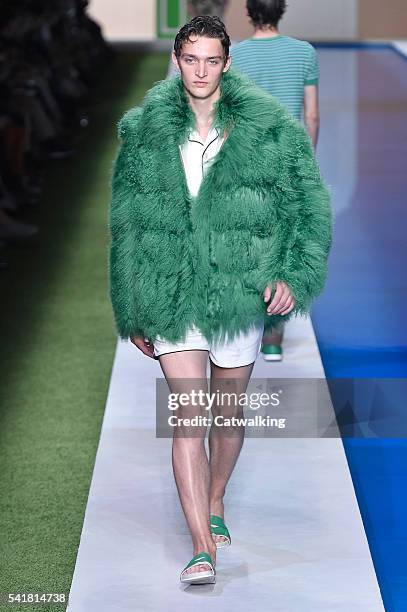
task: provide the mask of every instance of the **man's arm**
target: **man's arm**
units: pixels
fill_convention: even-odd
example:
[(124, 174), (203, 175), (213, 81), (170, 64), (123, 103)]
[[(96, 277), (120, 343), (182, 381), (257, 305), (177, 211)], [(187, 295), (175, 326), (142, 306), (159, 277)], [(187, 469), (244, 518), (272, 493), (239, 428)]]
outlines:
[(304, 98), (303, 102), (304, 122), (306, 128), (311, 138), (314, 150), (316, 150), (318, 138), (320, 118), (319, 113), (318, 90), (318, 84), (304, 85)]

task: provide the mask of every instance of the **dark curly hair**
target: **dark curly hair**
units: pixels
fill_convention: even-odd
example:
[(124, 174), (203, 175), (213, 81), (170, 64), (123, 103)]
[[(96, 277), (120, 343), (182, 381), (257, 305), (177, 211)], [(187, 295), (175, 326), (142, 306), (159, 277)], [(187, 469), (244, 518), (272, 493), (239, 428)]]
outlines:
[(247, 0), (246, 5), (248, 15), (254, 27), (270, 26), (268, 25), (276, 26), (282, 17), (286, 10), (286, 0)]
[(174, 51), (177, 58), (180, 57), (183, 43), (189, 41), (191, 35), (196, 36), (205, 36), (211, 38), (215, 38), (219, 39), (222, 45), (226, 59), (229, 55), (230, 39), (226, 31), (224, 24), (218, 16), (201, 15), (193, 18), (180, 29), (175, 37), (174, 46)]

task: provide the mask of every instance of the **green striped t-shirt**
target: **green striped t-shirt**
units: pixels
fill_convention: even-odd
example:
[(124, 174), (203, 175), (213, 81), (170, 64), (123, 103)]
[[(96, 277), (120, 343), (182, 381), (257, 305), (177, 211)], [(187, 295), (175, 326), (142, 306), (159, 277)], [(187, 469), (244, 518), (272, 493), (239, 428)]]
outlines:
[(301, 120), (304, 95), (304, 85), (318, 84), (319, 74), (319, 66), (315, 48), (308, 42), (280, 34), (276, 36), (268, 38), (248, 39), (231, 46), (232, 65), (253, 80), (257, 86), (261, 87), (280, 101), (296, 119)]

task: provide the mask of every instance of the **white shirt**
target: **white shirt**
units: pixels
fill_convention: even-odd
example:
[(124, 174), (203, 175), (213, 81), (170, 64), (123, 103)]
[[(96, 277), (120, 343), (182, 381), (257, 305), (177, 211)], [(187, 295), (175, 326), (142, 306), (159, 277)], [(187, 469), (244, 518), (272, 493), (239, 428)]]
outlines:
[(191, 196), (195, 197), (198, 193), (201, 182), (208, 169), (222, 145), (224, 141), (217, 128), (212, 127), (209, 132), (204, 142), (197, 129), (191, 130), (187, 139), (180, 147), (181, 156), (185, 171), (188, 188)]

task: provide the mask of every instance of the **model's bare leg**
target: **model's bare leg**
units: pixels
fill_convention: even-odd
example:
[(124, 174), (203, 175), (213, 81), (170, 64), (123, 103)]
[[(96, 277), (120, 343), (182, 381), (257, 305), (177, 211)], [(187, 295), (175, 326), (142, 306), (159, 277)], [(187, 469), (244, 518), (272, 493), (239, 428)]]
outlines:
[[(172, 451), (172, 462), (175, 479), (181, 503), (192, 538), (193, 546), (193, 555), (203, 551), (209, 553), (215, 565), (216, 559), (216, 545), (213, 540), (210, 531), (209, 492), (210, 478), (208, 458), (205, 449), (205, 436), (207, 427), (198, 428), (194, 426), (193, 431), (174, 431)], [(159, 357), (160, 364), (169, 387), (172, 393), (190, 393), (193, 389), (197, 391), (201, 389), (207, 394), (206, 370), (208, 351), (200, 350), (187, 350), (164, 354)], [(188, 416), (199, 414), (210, 418), (210, 412), (203, 407), (199, 408), (185, 406), (176, 410), (177, 416)], [(187, 570), (187, 572), (208, 571), (207, 565), (200, 564)]]
[[(209, 434), (210, 464), (210, 513), (224, 518), (224, 508), (223, 499), (227, 483), (232, 473), (244, 441), (245, 427), (241, 426), (227, 430), (223, 427), (216, 426), (213, 419)], [(234, 368), (222, 368), (216, 365), (211, 360), (211, 394), (216, 392), (233, 393), (238, 397), (240, 393), (245, 393), (252, 371), (254, 363), (245, 366)], [(217, 415), (243, 417), (244, 415), (242, 406), (234, 404), (229, 405), (224, 401), (222, 406), (214, 403), (212, 410), (213, 418)], [(225, 540), (224, 536), (213, 535), (214, 542)]]

